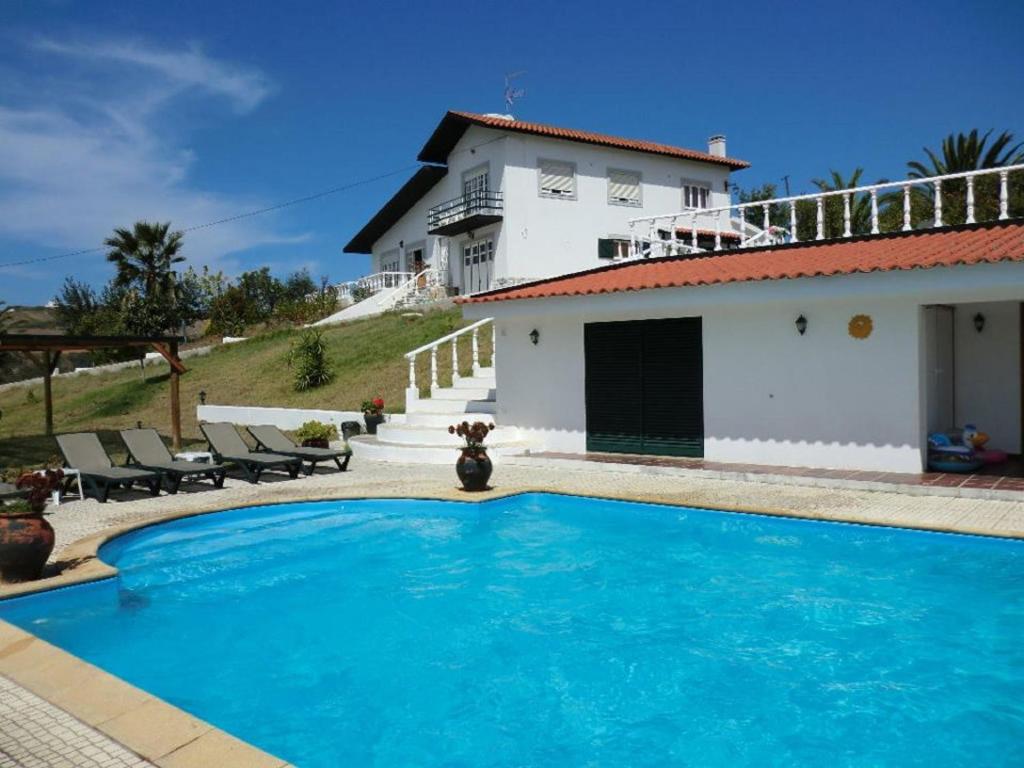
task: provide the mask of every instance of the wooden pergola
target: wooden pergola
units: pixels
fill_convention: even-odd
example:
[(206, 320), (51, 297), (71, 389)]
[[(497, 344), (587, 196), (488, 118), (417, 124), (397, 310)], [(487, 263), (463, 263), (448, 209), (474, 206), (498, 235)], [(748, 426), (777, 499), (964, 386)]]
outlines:
[(23, 354), (35, 363), (42, 373), (44, 389), (46, 435), (53, 435), (52, 377), (63, 352), (93, 351), (103, 349), (152, 348), (165, 358), (170, 366), (170, 401), (173, 448), (179, 451), (181, 446), (181, 424), (179, 376), (187, 371), (178, 354), (179, 339), (174, 337), (110, 336), (76, 336), (53, 334), (9, 334), (0, 334), (0, 352), (15, 352)]

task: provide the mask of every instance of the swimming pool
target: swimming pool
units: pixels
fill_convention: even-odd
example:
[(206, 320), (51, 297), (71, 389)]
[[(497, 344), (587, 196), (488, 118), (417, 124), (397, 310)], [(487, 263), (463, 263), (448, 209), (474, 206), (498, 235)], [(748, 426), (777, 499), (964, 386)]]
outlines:
[(828, 523), (531, 493), (479, 504), (408, 500), (357, 500), (269, 506), (186, 519), (130, 533), (104, 546), (100, 556), (120, 568), (119, 578), (0, 603), (0, 616), (302, 768), (348, 765), (404, 766), (623, 765), (1020, 765), (1024, 730), (1024, 542)]

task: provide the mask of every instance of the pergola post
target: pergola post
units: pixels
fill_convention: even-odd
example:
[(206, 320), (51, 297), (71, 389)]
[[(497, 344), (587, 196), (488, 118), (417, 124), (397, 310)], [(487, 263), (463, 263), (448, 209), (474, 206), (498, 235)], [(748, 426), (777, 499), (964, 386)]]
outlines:
[[(181, 420), (180, 397), (180, 374), (178, 368), (172, 363), (170, 373), (170, 402), (171, 414), (172, 448), (176, 452), (181, 450)], [(176, 341), (169, 345), (170, 355), (174, 360), (178, 360), (178, 345)]]
[(52, 390), (52, 377), (51, 354), (49, 350), (43, 350), (43, 383), (45, 415), (45, 433), (48, 437), (53, 435), (53, 413)]
[(52, 334), (22, 334), (0, 333), (0, 353), (11, 352), (22, 353), (39, 368), (43, 379), (46, 436), (52, 436), (54, 430), (53, 421), (52, 377), (63, 351), (90, 351), (100, 349), (138, 348), (153, 347), (165, 358), (170, 367), (172, 439), (175, 450), (181, 449), (180, 375), (188, 371), (178, 356), (179, 339), (172, 337), (121, 336), (76, 336)]

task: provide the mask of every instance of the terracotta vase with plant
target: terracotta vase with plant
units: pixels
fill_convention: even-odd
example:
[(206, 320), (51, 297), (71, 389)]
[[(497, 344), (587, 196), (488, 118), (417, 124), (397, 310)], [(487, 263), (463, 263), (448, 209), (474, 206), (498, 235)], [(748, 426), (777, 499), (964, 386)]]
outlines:
[(465, 422), (448, 427), (449, 434), (460, 436), (464, 441), (456, 466), (456, 471), (465, 491), (477, 492), (487, 490), (493, 467), (484, 442), (488, 434), (495, 428), (495, 424), (489, 424), (479, 421), (473, 423)]
[(55, 543), (54, 529), (43, 516), (47, 500), (63, 481), (63, 471), (59, 469), (47, 469), (40, 473), (26, 472), (20, 475), (15, 484), (18, 490), (24, 491), (24, 498), (0, 505), (0, 579), (7, 582), (20, 582), (40, 578)]
[(362, 408), (367, 434), (376, 434), (378, 425), (384, 422), (384, 410), (385, 404), (383, 399), (379, 397), (363, 401)]

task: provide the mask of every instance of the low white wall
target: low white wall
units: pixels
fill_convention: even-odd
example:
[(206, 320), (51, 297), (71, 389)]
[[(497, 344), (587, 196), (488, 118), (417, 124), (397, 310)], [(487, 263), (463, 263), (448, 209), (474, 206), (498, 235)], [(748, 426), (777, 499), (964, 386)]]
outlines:
[[(989, 447), (1016, 453), (1021, 452), (1021, 369), (1020, 304), (1013, 302), (963, 304), (955, 306), (955, 321), (956, 419), (960, 428), (966, 423), (973, 423), (990, 436)], [(979, 312), (985, 317), (984, 330), (979, 334), (974, 326), (974, 318)]]
[[(213, 405), (199, 405), (197, 409), (197, 420), (201, 422), (227, 422), (241, 426), (256, 425), (271, 425), (288, 430), (296, 429), (306, 422), (313, 420), (333, 424), (340, 430), (343, 421), (357, 421), (365, 429), (362, 412), (310, 409), (297, 409), (270, 407), (231, 406)], [(387, 414), (388, 423), (400, 424), (405, 422), (405, 414)]]
[[(139, 368), (139, 359), (95, 366), (75, 368), (71, 371), (53, 373), (53, 379), (88, 375), (93, 376), (125, 370)], [(27, 386), (41, 385), (44, 381), (41, 376), (17, 381), (0, 384), (0, 391)], [(212, 351), (213, 346), (205, 346), (183, 350), (178, 354), (181, 359), (207, 355)], [(145, 353), (144, 360), (145, 366), (166, 365), (167, 361), (163, 356), (155, 352)]]

